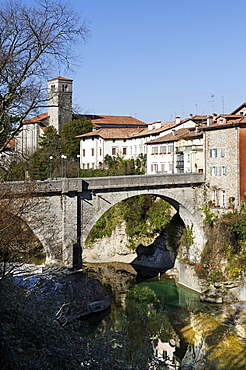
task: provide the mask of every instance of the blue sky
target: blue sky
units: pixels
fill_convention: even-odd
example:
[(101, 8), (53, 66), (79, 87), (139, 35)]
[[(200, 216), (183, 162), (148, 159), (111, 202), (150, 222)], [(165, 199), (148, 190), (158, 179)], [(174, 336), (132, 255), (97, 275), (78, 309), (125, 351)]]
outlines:
[[(75, 10), (82, 13), (82, 18), (88, 20), (91, 36), (86, 44), (82, 44), (78, 49), (81, 56), (81, 64), (74, 74), (67, 74), (63, 77), (74, 78), (74, 105), (79, 106), (79, 112), (109, 115), (131, 115), (145, 122), (173, 120), (176, 115), (186, 117), (191, 113), (196, 114), (229, 113), (246, 100), (246, 90), (243, 82), (246, 64), (245, 29), (246, 0), (104, 0), (67, 0)], [(23, 0), (23, 3), (31, 3), (31, 0)], [(60, 71), (54, 71), (54, 78)]]

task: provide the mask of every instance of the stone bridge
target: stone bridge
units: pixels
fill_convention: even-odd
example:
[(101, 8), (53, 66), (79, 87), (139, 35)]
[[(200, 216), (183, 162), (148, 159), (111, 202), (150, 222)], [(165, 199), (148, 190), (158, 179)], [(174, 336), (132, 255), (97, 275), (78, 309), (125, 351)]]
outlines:
[(2, 186), (11, 186), (15, 194), (25, 194), (27, 185), (32, 187), (28, 210), (24, 213), (23, 217), (44, 246), (47, 263), (60, 263), (68, 267), (81, 268), (83, 244), (92, 228), (100, 217), (111, 207), (124, 199), (142, 194), (150, 194), (160, 197), (168, 202), (175, 208), (186, 225), (193, 226), (194, 243), (189, 252), (189, 258), (195, 262), (204, 246), (203, 219), (200, 207), (204, 201), (204, 174), (194, 174), (152, 175), (89, 178), (74, 178), (52, 179), (33, 183), (19, 182), (4, 184), (0, 185), (0, 191)]

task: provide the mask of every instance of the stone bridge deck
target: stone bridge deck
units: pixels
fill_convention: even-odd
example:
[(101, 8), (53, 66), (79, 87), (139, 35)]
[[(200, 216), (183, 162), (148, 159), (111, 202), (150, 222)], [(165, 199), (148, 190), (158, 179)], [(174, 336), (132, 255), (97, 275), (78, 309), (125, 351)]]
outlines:
[(204, 183), (204, 174), (196, 173), (190, 174), (178, 174), (164, 175), (160, 174), (156, 175), (144, 175), (122, 176), (101, 177), (79, 178), (68, 178), (48, 179), (43, 181), (29, 182), (10, 182), (6, 184), (0, 184), (0, 189), (5, 187), (10, 186), (14, 189), (16, 193), (25, 193), (27, 188), (27, 184), (29, 184), (29, 189), (33, 192), (38, 194), (57, 193), (65, 194), (71, 192), (95, 191), (98, 190), (102, 191), (126, 189), (133, 189), (168, 188), (188, 186), (198, 186)]

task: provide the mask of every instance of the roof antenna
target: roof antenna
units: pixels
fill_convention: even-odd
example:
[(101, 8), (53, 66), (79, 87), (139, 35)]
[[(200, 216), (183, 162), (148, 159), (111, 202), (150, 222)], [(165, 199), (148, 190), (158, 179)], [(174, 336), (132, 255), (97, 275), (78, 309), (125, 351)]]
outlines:
[(211, 95), (212, 100), (208, 102), (211, 102), (212, 103), (211, 108), (212, 106), (212, 113), (214, 113), (214, 95)]
[(224, 101), (224, 96), (222, 96), (222, 112), (224, 115), (224, 110), (225, 106)]

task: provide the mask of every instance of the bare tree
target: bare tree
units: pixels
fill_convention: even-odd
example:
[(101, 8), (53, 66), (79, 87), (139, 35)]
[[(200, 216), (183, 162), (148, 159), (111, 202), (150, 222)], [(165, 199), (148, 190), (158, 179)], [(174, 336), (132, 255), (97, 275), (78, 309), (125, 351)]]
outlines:
[[(23, 182), (22, 185), (21, 191), (17, 191), (15, 183), (0, 183), (0, 279), (13, 270), (20, 268), (23, 260), (33, 259), (38, 253), (38, 255), (44, 252), (42, 245), (24, 220), (25, 216), (32, 208), (34, 206), (38, 204), (38, 199), (33, 197), (35, 190), (35, 184), (31, 182)], [(41, 222), (37, 216), (35, 222)]]
[(29, 7), (17, 1), (10, 1), (4, 4), (0, 4), (0, 154), (4, 150), (12, 138), (18, 133), (29, 114), (44, 106), (47, 98), (42, 82), (49, 76), (51, 71), (69, 69), (77, 63), (78, 59), (74, 53), (75, 47), (78, 43), (87, 39), (89, 32), (86, 22), (81, 20), (81, 15), (77, 13), (65, 3), (59, 1), (41, 0), (33, 7)]

